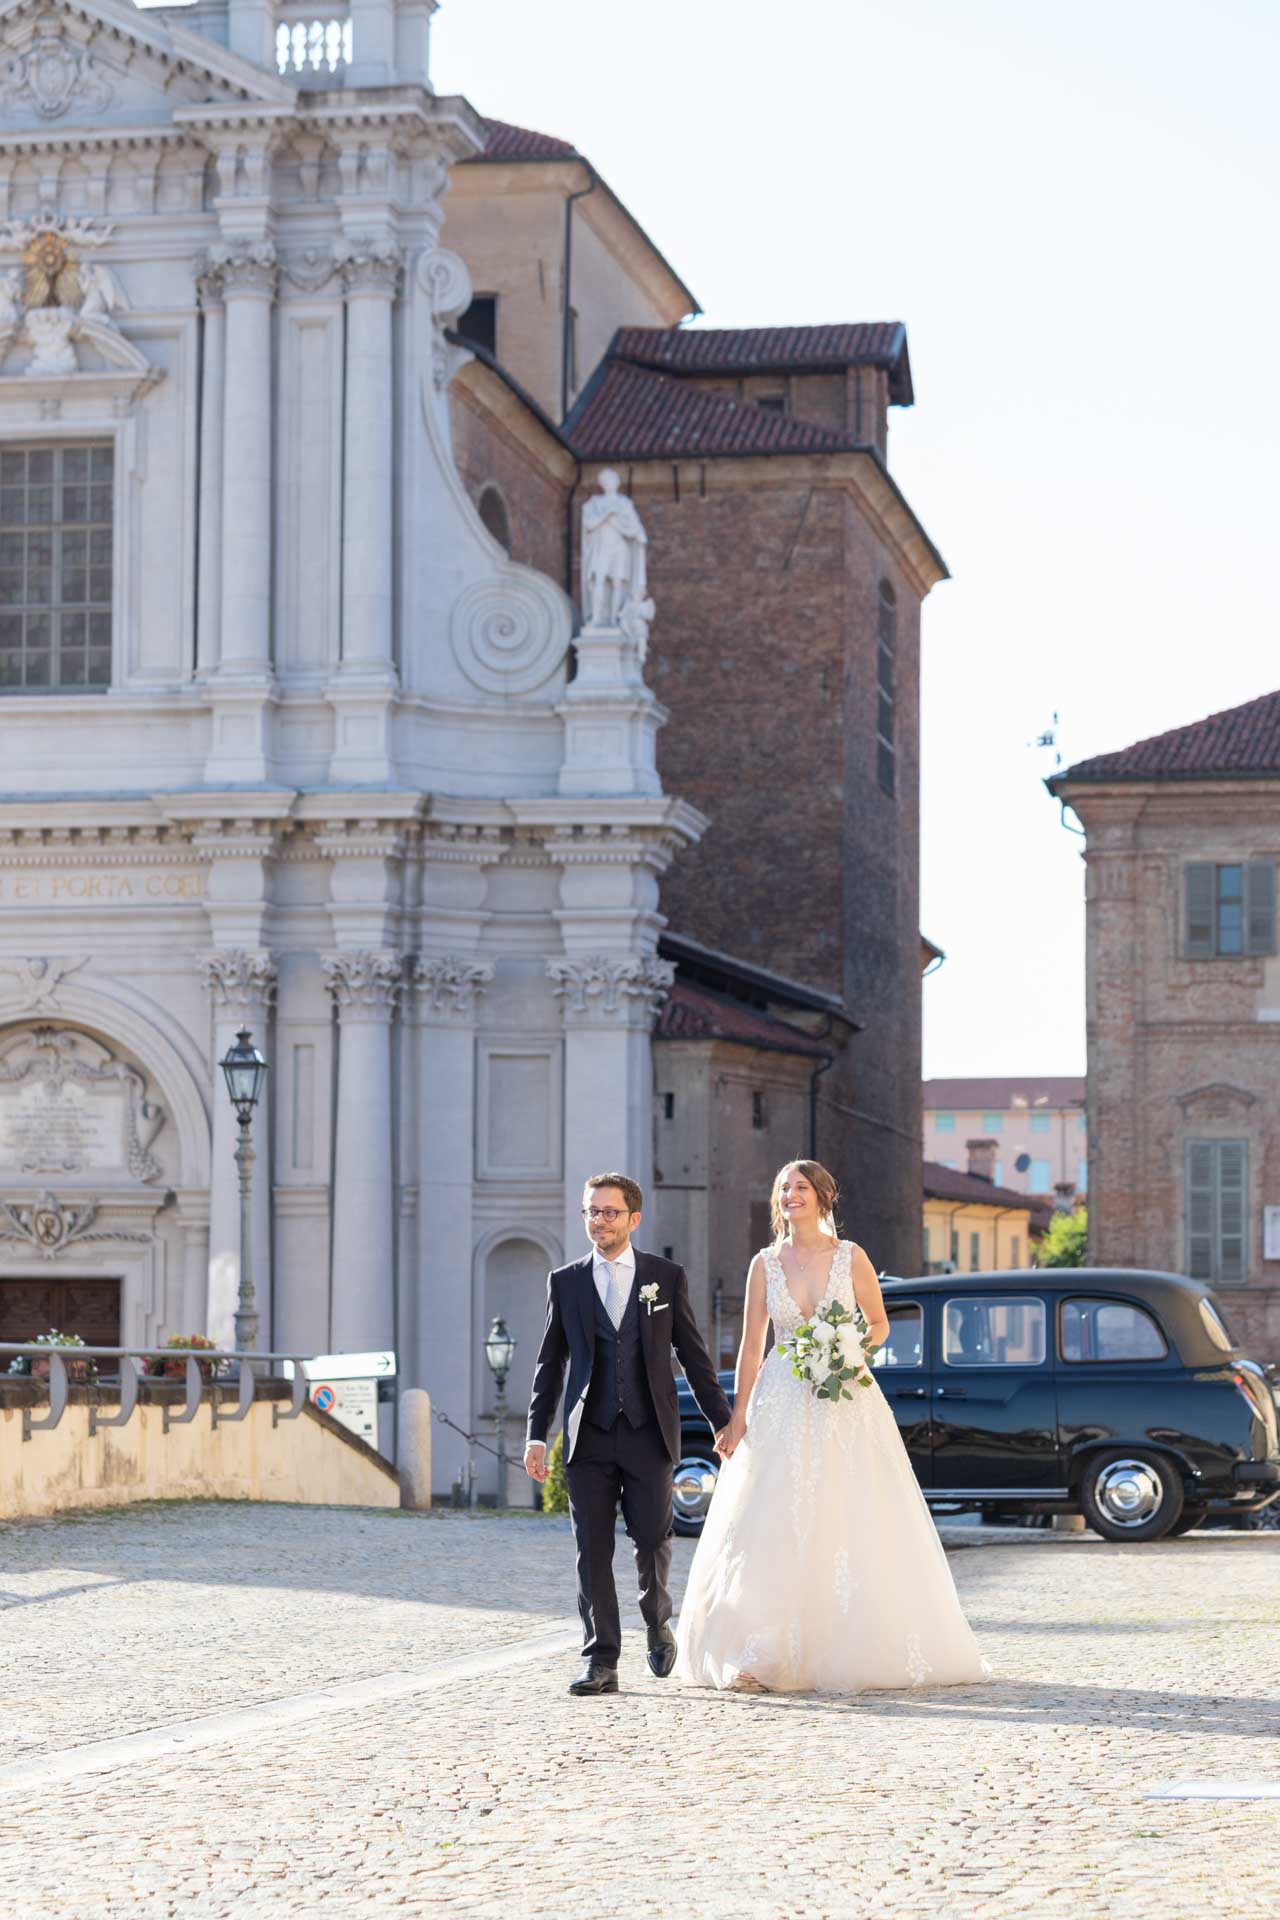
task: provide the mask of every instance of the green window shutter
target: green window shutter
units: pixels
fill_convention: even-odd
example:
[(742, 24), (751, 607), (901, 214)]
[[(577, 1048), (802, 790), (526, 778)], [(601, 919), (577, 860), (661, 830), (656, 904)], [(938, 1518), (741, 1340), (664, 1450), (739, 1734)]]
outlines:
[(1213, 957), (1216, 951), (1215, 930), (1215, 868), (1212, 862), (1193, 862), (1185, 867), (1185, 934), (1184, 955), (1188, 958)]
[(1187, 1175), (1186, 1207), (1187, 1211), (1187, 1271), (1192, 1279), (1211, 1282), (1214, 1277), (1214, 1244), (1216, 1236), (1216, 1142), (1188, 1142), (1186, 1159)]
[(1275, 950), (1275, 866), (1271, 860), (1258, 860), (1249, 862), (1246, 870), (1247, 950), (1250, 954), (1274, 954)]
[(1243, 1284), (1247, 1276), (1246, 1223), (1247, 1217), (1246, 1177), (1247, 1173), (1247, 1148), (1244, 1142), (1220, 1142), (1217, 1147), (1218, 1177), (1219, 1244), (1216, 1279), (1224, 1284)]

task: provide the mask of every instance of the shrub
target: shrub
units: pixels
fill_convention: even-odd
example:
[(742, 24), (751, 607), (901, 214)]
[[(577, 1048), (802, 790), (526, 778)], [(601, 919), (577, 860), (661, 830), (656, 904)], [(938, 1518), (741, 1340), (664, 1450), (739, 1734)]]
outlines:
[(1087, 1207), (1080, 1207), (1071, 1213), (1055, 1213), (1048, 1228), (1038, 1244), (1035, 1255), (1036, 1265), (1042, 1268), (1080, 1267), (1086, 1265), (1087, 1249)]
[(546, 1481), (542, 1484), (542, 1512), (552, 1514), (567, 1514), (569, 1510), (568, 1488), (564, 1460), (564, 1436), (562, 1430), (556, 1437), (549, 1450), (547, 1462), (548, 1469)]

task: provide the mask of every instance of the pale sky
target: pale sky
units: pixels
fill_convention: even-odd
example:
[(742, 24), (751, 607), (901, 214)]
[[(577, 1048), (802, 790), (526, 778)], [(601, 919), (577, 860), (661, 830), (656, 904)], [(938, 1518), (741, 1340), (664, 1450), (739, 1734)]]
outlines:
[(918, 404), (891, 414), (890, 464), (954, 574), (923, 609), (923, 927), (949, 957), (925, 986), (925, 1074), (1074, 1072), (1084, 1069), (1082, 864), (1041, 781), (1051, 758), (1027, 745), (1057, 709), (1068, 760), (1122, 745), (1280, 686), (1273, 576), (1273, 466), (1280, 422), (1276, 241), (1280, 4), (1267, 0), (655, 0), (448, 0), (435, 19), (434, 82), (490, 114), (573, 140), (593, 161), (699, 296), (709, 325), (901, 319), (907, 324)]

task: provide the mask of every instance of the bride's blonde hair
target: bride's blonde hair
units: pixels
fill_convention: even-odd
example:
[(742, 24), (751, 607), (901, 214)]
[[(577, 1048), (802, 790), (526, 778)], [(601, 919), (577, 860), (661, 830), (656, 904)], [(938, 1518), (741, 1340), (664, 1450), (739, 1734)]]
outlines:
[(782, 1212), (781, 1189), (786, 1175), (793, 1170), (798, 1171), (813, 1187), (817, 1196), (820, 1227), (834, 1238), (839, 1238), (835, 1215), (840, 1196), (836, 1181), (827, 1169), (814, 1159), (797, 1159), (784, 1164), (775, 1176), (770, 1199), (771, 1226), (775, 1237), (775, 1245), (780, 1245), (787, 1235), (787, 1222)]

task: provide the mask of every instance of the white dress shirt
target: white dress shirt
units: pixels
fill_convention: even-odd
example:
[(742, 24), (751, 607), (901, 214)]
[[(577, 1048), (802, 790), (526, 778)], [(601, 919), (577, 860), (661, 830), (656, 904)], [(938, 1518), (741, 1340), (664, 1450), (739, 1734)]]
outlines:
[[(610, 1266), (597, 1251), (594, 1256), (593, 1269), (594, 1284), (601, 1303), (607, 1311), (610, 1274)], [(629, 1241), (611, 1265), (629, 1272), (628, 1299), (630, 1287), (634, 1282), (635, 1252)]]

